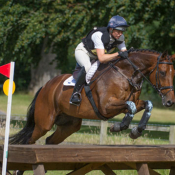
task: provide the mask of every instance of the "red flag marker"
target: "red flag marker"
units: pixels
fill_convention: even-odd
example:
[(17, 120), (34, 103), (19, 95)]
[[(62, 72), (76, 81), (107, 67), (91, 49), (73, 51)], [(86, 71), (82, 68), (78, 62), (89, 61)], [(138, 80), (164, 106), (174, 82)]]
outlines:
[(0, 73), (9, 78), (10, 76), (10, 71), (11, 63), (7, 63), (9, 64), (6, 64), (2, 66), (0, 66)]
[(14, 75), (14, 69), (15, 63), (13, 62), (10, 63), (2, 66), (0, 66), (0, 73), (8, 77), (9, 78), (9, 82), (8, 99), (7, 108), (6, 123), (5, 132), (4, 145), (3, 160), (2, 175), (6, 175), (7, 164), (8, 152), (9, 132), (10, 134), (10, 120), (11, 112), (12, 96), (13, 81)]

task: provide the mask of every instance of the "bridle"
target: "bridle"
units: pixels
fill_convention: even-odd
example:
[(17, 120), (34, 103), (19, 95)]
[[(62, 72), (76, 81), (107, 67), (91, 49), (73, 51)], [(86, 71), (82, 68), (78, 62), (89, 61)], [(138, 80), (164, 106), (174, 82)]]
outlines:
[[(159, 64), (164, 64), (173, 65), (173, 63), (171, 62), (160, 62), (160, 59), (162, 54), (160, 54), (157, 59), (157, 63), (155, 67), (149, 74), (150, 77), (151, 73), (153, 73), (153, 72), (156, 68), (156, 76), (155, 74), (156, 78), (156, 85), (153, 85), (154, 89), (156, 89), (156, 90), (163, 99), (165, 95), (166, 96), (170, 91), (174, 91), (174, 90), (173, 86), (161, 86), (159, 75)], [(161, 91), (161, 90), (165, 90), (166, 89), (171, 89), (165, 94), (164, 95)], [(169, 61), (169, 57), (168, 55), (168, 59)]]

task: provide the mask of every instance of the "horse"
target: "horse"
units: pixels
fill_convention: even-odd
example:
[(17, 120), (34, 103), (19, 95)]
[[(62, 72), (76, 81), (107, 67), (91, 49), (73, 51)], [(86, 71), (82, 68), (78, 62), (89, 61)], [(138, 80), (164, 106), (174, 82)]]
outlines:
[[(130, 49), (128, 52), (128, 58), (122, 58), (119, 56), (113, 60), (105, 64), (100, 64), (90, 83), (85, 85), (81, 93), (82, 100), (80, 105), (76, 106), (68, 103), (74, 88), (70, 86), (64, 86), (63, 83), (72, 74), (65, 74), (55, 77), (47, 82), (44, 86), (39, 89), (29, 107), (27, 114), (27, 122), (23, 129), (16, 134), (10, 137), (9, 144), (34, 144), (39, 138), (43, 136), (52, 129), (53, 125), (58, 125), (55, 131), (51, 136), (47, 137), (45, 143), (48, 144), (58, 144), (64, 141), (69, 136), (81, 128), (82, 120), (83, 119), (108, 120), (119, 114), (124, 113), (124, 117), (121, 122), (117, 122), (112, 125), (110, 129), (111, 132), (119, 132), (128, 128), (135, 114), (141, 110), (145, 109), (142, 117), (137, 127), (133, 128), (130, 133), (130, 137), (133, 139), (140, 137), (150, 117), (153, 106), (151, 101), (148, 100), (144, 101), (139, 99), (140, 94), (141, 94), (143, 79), (149, 82), (152, 87), (157, 91), (161, 98), (163, 106), (170, 107), (175, 103), (174, 97), (173, 80), (174, 76), (173, 59), (166, 51), (162, 53), (153, 50), (143, 49)], [(95, 110), (87, 96), (85, 90), (88, 86), (97, 110), (96, 112)]]

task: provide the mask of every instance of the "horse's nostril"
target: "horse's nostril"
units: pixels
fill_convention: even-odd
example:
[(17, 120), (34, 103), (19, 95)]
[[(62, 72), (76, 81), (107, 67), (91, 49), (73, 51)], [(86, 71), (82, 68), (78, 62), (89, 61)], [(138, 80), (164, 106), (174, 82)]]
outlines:
[(166, 106), (170, 107), (171, 106), (173, 105), (173, 102), (169, 100), (169, 102), (168, 100)]

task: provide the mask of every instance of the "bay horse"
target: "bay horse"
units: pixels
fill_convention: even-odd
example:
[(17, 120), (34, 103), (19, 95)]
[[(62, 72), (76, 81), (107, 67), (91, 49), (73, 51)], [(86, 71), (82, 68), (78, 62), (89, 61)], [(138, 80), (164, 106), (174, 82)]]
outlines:
[[(174, 77), (173, 58), (169, 56), (167, 52), (161, 53), (152, 50), (140, 49), (130, 49), (128, 52), (128, 58), (126, 59), (118, 57), (114, 60), (106, 64), (100, 64), (95, 74), (92, 79), (93, 79), (89, 85), (95, 105), (104, 120), (108, 120), (121, 113), (126, 114), (120, 123), (116, 123), (110, 127), (111, 132), (119, 132), (128, 128), (135, 113), (145, 109), (142, 117), (137, 127), (136, 127), (131, 130), (130, 137), (134, 139), (138, 138), (142, 133), (150, 117), (153, 105), (150, 100), (144, 101), (139, 99), (140, 94), (141, 92), (143, 79), (146, 79), (150, 84), (159, 94), (162, 100), (162, 105), (169, 107), (173, 105), (175, 101), (174, 98), (173, 79)], [(76, 106), (69, 103), (70, 98), (73, 91), (73, 87), (64, 86), (63, 83), (72, 74), (66, 74), (56, 77), (47, 82), (44, 86), (39, 89), (29, 107), (27, 115), (27, 122), (23, 129), (15, 135), (10, 137), (9, 142), (11, 144), (34, 144), (36, 140), (37, 140), (48, 132), (52, 128), (54, 124), (58, 126), (53, 134), (46, 139), (46, 144), (58, 144), (64, 141), (69, 136), (80, 129), (82, 121), (82, 119), (93, 119), (100, 120), (86, 95), (85, 88), (83, 88), (81, 93), (82, 99), (80, 106)]]

